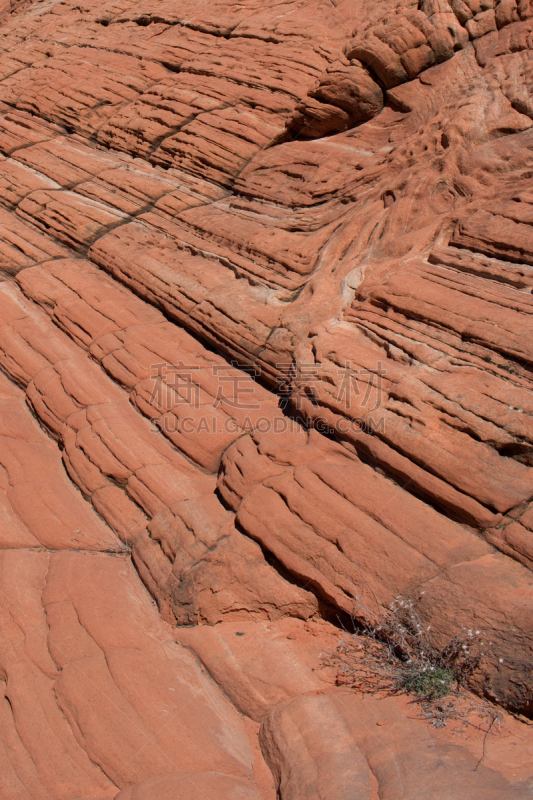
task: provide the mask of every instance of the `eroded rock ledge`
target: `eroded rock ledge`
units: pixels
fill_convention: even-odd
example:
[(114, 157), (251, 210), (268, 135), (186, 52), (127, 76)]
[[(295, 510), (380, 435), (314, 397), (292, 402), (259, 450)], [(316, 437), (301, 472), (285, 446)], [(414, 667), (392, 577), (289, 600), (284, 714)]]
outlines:
[(0, 9), (0, 682), (0, 795), (7, 800), (204, 800), (322, 800), (446, 798), (527, 798), (532, 790), (528, 728), (506, 715), (503, 737), (485, 754), (484, 733), (459, 739), (419, 721), (401, 699), (376, 699), (338, 688), (320, 667), (320, 655), (336, 647), (345, 619), (367, 624), (400, 595), (411, 600), (439, 648), (464, 629), (480, 629), (490, 643), (470, 687), (510, 711), (533, 715), (533, 406), (531, 390), (533, 298), (533, 10), (528, 0), (349, 1), (211, 3), (125, 0), (110, 4), (44, 0)]

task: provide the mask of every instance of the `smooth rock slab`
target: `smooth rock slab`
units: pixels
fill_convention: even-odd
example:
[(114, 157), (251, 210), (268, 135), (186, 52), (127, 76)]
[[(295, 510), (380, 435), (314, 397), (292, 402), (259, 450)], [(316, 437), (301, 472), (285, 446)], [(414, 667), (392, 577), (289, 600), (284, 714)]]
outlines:
[(476, 758), (462, 746), (441, 743), (432, 738), (428, 730), (421, 729), (401, 713), (393, 699), (374, 700), (361, 698), (352, 693), (335, 693), (303, 696), (275, 709), (262, 723), (261, 742), (265, 756), (278, 779), (282, 800), (369, 800), (377, 795), (381, 800), (423, 800), (428, 797), (445, 800), (486, 798), (490, 800), (521, 800), (529, 797), (530, 787), (527, 783), (513, 785), (495, 771), (477, 763)]
[(0, 783), (6, 793), (16, 771), (20, 788), (5, 797), (23, 797), (23, 789), (35, 798), (114, 797), (118, 789), (149, 778), (182, 770), (210, 769), (242, 780), (253, 776), (253, 758), (241, 718), (199, 666), (195, 658), (172, 640), (127, 558), (92, 554), (51, 554), (22, 551), (0, 553), (0, 590), (2, 594), (2, 638), (0, 655), (6, 699), (2, 702), (1, 756), (4, 766)]

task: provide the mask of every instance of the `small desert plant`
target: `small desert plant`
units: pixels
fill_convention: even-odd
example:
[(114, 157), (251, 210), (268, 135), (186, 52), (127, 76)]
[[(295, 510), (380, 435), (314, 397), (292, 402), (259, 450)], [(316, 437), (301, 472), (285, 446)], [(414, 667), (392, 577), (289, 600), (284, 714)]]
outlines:
[(448, 668), (436, 666), (421, 666), (415, 664), (411, 670), (408, 665), (404, 667), (400, 670), (397, 682), (397, 688), (416, 695), (431, 701), (442, 698), (449, 694), (454, 684), (454, 674), (452, 670)]
[(453, 723), (460, 726), (471, 726), (484, 734), (482, 754), (476, 769), (485, 757), (487, 739), (495, 726), (499, 729), (501, 718), (499, 711), (488, 701), (474, 696), (465, 689), (469, 679), (477, 668), (487, 648), (491, 646), (482, 631), (464, 628), (443, 647), (437, 648), (432, 641), (431, 626), (424, 626), (418, 616), (413, 601), (398, 596), (379, 619), (366, 607), (362, 607), (366, 618), (373, 622), (362, 625), (353, 621), (353, 633), (346, 632), (340, 639), (335, 650), (322, 657), (322, 666), (334, 667), (336, 683), (364, 693), (410, 694), (419, 706), (422, 718), (433, 726), (441, 728)]
[(342, 637), (335, 652), (329, 654), (322, 659), (324, 664), (337, 669), (337, 684), (351, 686), (365, 692), (411, 693), (418, 699), (430, 703), (441, 699), (465, 685), (478, 666), (487, 644), (481, 631), (464, 629), (443, 648), (434, 647), (431, 638), (431, 627), (423, 625), (416, 612), (413, 601), (398, 596), (376, 623), (360, 627), (352, 634)]

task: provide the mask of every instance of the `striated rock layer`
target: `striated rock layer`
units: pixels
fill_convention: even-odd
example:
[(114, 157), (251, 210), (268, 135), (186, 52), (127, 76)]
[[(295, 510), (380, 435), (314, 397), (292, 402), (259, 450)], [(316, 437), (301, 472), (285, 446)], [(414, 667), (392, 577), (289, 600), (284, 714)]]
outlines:
[(368, 698), (335, 685), (320, 657), (335, 650), (343, 625), (375, 625), (399, 597), (409, 600), (437, 649), (471, 629), (490, 642), (470, 682), (473, 691), (524, 717), (533, 716), (533, 6), (529, 0), (340, 0), (216, 2), (24, 0), (0, 6), (0, 637), (0, 797), (4, 800), (298, 800), (527, 798), (531, 795), (533, 742), (526, 726), (505, 715), (502, 736), (488, 747), (484, 728), (458, 738), (420, 721), (400, 698)]

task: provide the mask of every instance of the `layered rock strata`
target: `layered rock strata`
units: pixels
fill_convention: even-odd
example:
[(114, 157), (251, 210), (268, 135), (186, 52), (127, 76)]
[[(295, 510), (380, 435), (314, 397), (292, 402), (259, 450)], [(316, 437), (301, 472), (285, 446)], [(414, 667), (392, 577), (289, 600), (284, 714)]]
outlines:
[(527, 0), (356, 2), (169, 2), (44, 0), (3, 9), (0, 21), (0, 552), (2, 721), (0, 734), (1, 794), (10, 800), (156, 800), (209, 797), (233, 800), (455, 797), (526, 798), (532, 775), (507, 752), (517, 740), (529, 752), (526, 730), (506, 716), (507, 738), (487, 757), (482, 731), (476, 741), (447, 738), (414, 719), (400, 700), (368, 698), (335, 687), (320, 658), (336, 648), (343, 624), (375, 625), (397, 597), (408, 598), (439, 649), (466, 630), (478, 630), (488, 643), (470, 688), (516, 713), (532, 714), (533, 408), (531, 397), (533, 291), (532, 86), (533, 10)]

